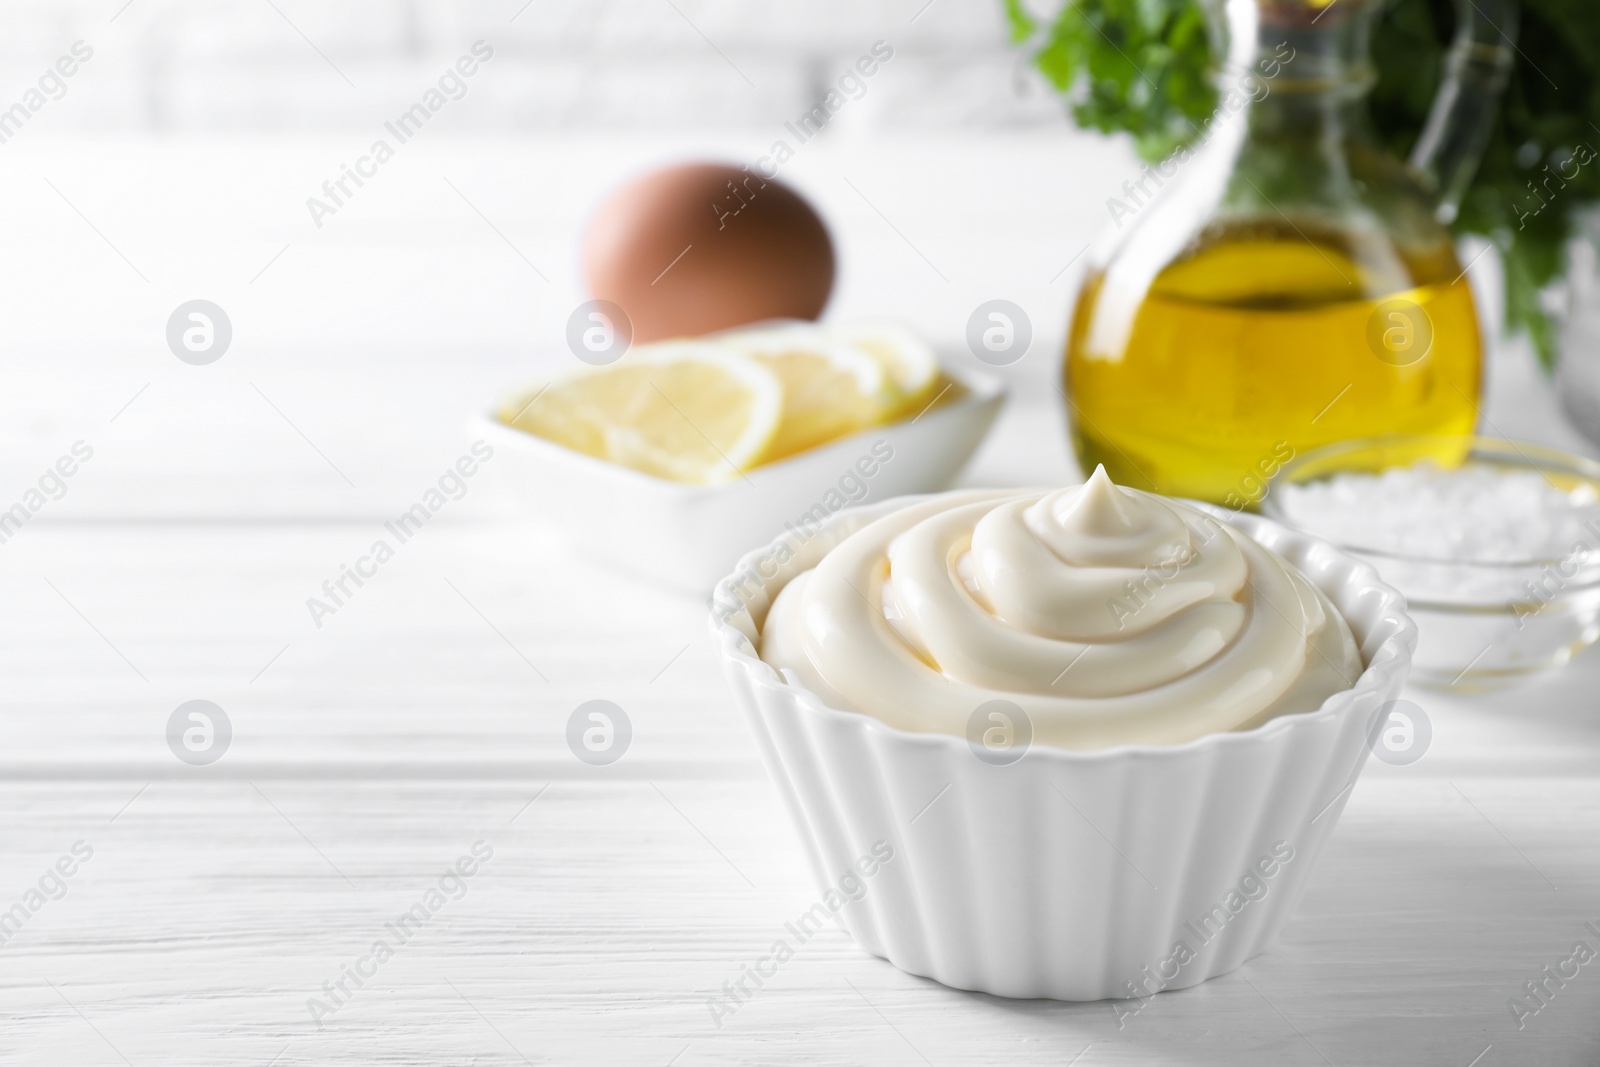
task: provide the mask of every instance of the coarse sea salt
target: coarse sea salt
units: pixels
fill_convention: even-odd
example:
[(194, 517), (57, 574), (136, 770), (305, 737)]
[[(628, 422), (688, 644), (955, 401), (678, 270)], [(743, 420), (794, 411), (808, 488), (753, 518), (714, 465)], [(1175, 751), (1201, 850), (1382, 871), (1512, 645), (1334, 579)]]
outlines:
[(1447, 470), (1427, 462), (1374, 474), (1346, 472), (1321, 481), (1278, 487), (1280, 512), (1289, 523), (1315, 535), (1349, 547), (1432, 560), (1495, 563), (1558, 559), (1582, 542), (1593, 545), (1600, 528), (1600, 508), (1594, 488), (1586, 483), (1563, 492), (1537, 471), (1476, 464)]

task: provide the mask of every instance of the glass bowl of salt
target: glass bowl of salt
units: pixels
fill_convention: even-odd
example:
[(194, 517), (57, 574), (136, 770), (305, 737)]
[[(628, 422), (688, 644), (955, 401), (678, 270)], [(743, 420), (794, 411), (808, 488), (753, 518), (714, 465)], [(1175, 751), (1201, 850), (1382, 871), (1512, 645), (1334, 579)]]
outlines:
[(1501, 439), (1468, 436), (1392, 435), (1334, 443), (1294, 457), (1273, 478), (1260, 509), (1270, 518), (1329, 541), (1375, 565), (1381, 577), (1405, 596), (1421, 633), (1411, 679), (1421, 684), (1466, 691), (1494, 688), (1561, 665), (1600, 638), (1600, 463), (1555, 449)]

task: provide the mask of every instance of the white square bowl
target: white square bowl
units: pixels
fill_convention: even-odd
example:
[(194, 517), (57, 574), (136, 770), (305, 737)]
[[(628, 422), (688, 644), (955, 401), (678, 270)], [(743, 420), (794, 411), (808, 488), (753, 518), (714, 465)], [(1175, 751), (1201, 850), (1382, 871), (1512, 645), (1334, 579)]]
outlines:
[(534, 514), (559, 526), (576, 549), (606, 564), (676, 590), (705, 596), (752, 545), (767, 543), (791, 525), (816, 526), (841, 508), (944, 488), (970, 458), (990, 428), (1004, 400), (1004, 387), (994, 380), (945, 371), (966, 390), (962, 396), (903, 421), (868, 429), (778, 462), (760, 466), (725, 484), (703, 486), (674, 483), (585, 455), (508, 426), (486, 413), (475, 421), (473, 433), (493, 445), (515, 491)]

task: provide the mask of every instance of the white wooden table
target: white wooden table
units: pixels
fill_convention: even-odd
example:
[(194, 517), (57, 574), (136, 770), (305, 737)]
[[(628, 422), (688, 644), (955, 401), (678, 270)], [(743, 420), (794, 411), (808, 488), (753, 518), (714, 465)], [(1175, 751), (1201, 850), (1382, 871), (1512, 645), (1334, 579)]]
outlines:
[[(311, 229), (302, 201), (353, 147), (344, 141), (93, 143), (39, 137), (7, 146), (0, 187), (12, 209), (0, 269), (8, 337), (0, 402), (0, 507), (9, 506), (79, 439), (95, 454), (0, 552), (0, 678), (7, 742), (0, 750), (0, 911), (23, 905), (0, 951), (0, 1062), (49, 1064), (638, 1063), (1440, 1064), (1446, 1067), (1600, 1063), (1600, 961), (1584, 968), (1519, 1032), (1505, 1002), (1600, 926), (1600, 658), (1507, 693), (1473, 699), (1410, 692), (1434, 722), (1433, 748), (1410, 768), (1369, 764), (1281, 945), (1237, 972), (1121, 1017), (1108, 1003), (1005, 1002), (906, 976), (826, 930), (720, 1028), (705, 1003), (815, 897), (799, 849), (719, 677), (698, 604), (592, 568), (514, 506), (493, 464), (319, 629), (304, 605), (467, 449), (462, 425), (500, 387), (561, 354), (560, 327), (575, 301), (573, 234), (596, 188), (667, 148), (638, 142), (421, 142), (323, 231)], [(1020, 395), (964, 478), (977, 485), (1072, 479), (1050, 376), (1083, 246), (1129, 163), (1115, 150), (1066, 137), (1055, 147), (1008, 141), (818, 146), (791, 173), (834, 221), (843, 258), (838, 316), (897, 315), (953, 340), (978, 301), (1005, 295), (1033, 312), (1041, 340), (1014, 372)], [(1498, 363), (1489, 421), (1496, 431), (1573, 446), (1519, 352)], [(234, 347), (208, 368), (180, 364), (162, 338), (170, 310), (194, 296), (217, 301), (234, 321)], [(579, 763), (563, 740), (568, 714), (597, 697), (627, 709), (633, 746), (608, 768)], [(234, 732), (225, 756), (204, 768), (174, 758), (164, 732), (175, 707), (196, 698), (222, 706)], [(488, 858), (379, 964), (370, 949), (475, 844)]]

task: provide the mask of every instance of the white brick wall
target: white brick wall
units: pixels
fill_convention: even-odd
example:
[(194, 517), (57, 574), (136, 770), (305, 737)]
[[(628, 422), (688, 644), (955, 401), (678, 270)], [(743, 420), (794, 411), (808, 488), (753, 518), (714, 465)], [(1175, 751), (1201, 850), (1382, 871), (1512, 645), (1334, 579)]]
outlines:
[(78, 38), (92, 44), (96, 57), (74, 81), (69, 100), (50, 106), (52, 128), (166, 130), (367, 129), (416, 98), (475, 39), (491, 42), (497, 57), (472, 81), (467, 100), (451, 107), (450, 123), (462, 129), (586, 130), (772, 128), (811, 107), (835, 78), (880, 39), (893, 46), (896, 57), (870, 82), (867, 97), (850, 105), (848, 124), (854, 128), (1060, 127), (1061, 109), (1006, 43), (999, 0), (531, 0), (130, 0), (20, 0), (6, 0), (0, 12), (0, 101), (13, 102)]

